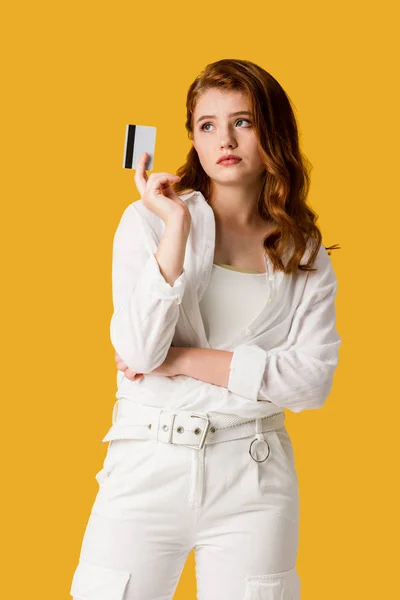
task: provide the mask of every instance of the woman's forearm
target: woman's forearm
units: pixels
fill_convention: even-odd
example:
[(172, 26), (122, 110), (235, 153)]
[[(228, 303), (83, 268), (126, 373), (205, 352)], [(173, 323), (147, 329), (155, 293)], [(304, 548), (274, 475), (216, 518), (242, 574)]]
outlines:
[(228, 387), (230, 368), (233, 352), (221, 350), (204, 348), (181, 347), (179, 355), (177, 359), (177, 369), (181, 375), (189, 376), (202, 381), (224, 387)]
[(186, 247), (191, 225), (186, 216), (175, 217), (167, 223), (159, 245), (155, 255), (161, 273), (166, 281), (172, 286), (178, 277), (182, 274)]

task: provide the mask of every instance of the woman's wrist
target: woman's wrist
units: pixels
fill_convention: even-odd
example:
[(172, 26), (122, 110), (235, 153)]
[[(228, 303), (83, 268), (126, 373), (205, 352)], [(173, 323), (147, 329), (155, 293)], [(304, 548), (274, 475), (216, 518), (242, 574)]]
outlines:
[(223, 350), (192, 347), (187, 348), (181, 347), (176, 354), (176, 363), (174, 360), (174, 369), (178, 374), (188, 376), (204, 382), (224, 387), (228, 387), (230, 372), (230, 367), (233, 355), (233, 352)]

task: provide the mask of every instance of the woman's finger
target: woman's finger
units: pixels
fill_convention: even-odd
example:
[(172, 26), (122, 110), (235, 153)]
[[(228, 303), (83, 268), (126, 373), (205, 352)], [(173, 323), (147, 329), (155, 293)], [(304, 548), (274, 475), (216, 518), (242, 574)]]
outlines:
[(133, 381), (140, 379), (144, 376), (144, 374), (135, 372), (129, 369), (127, 366), (119, 356), (116, 352), (115, 357), (115, 359), (117, 363), (117, 368), (123, 372), (125, 377)]
[(118, 369), (119, 370), (124, 371), (129, 368), (128, 367), (122, 360), (118, 360), (116, 365)]
[(149, 187), (157, 189), (168, 189), (170, 186), (170, 181), (179, 180), (179, 176), (166, 172), (154, 172), (148, 177), (145, 171), (145, 165), (147, 161), (147, 153), (144, 152), (138, 163), (134, 179), (141, 196), (143, 198), (144, 194)]
[(148, 179), (145, 168), (148, 161), (148, 153), (144, 152), (138, 162), (135, 173), (134, 178), (135, 183), (140, 193), (141, 197), (143, 196), (145, 191)]
[(179, 176), (165, 172), (159, 172), (151, 174), (148, 180), (146, 188), (146, 193), (150, 195), (163, 195), (163, 191), (165, 193), (165, 197), (169, 197), (168, 192), (171, 187), (171, 182), (173, 183), (179, 180), (180, 178)]
[(134, 381), (143, 377), (143, 374), (134, 372), (132, 371), (128, 368), (124, 373), (126, 378), (132, 381)]

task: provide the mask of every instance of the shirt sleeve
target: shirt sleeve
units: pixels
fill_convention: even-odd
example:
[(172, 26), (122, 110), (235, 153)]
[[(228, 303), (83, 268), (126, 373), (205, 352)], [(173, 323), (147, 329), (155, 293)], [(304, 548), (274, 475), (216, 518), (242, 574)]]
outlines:
[(230, 370), (228, 390), (255, 401), (266, 401), (299, 413), (305, 409), (314, 409), (322, 407), (329, 394), (333, 384), (333, 376), (338, 363), (338, 353), (342, 341), (336, 329), (336, 317), (335, 300), (338, 284), (329, 256), (325, 248), (321, 245), (313, 266), (319, 270), (307, 273), (307, 279), (302, 297), (294, 315), (287, 342), (284, 347), (265, 349), (253, 344), (241, 344), (234, 349)]
[(114, 311), (110, 322), (110, 335), (112, 344), (117, 353), (131, 370), (138, 373), (149, 373), (163, 363), (171, 345), (179, 315), (179, 305), (182, 300), (186, 284), (186, 273), (184, 269), (172, 286), (166, 281), (161, 272), (157, 261), (151, 249), (150, 238), (155, 234), (132, 204), (125, 209), (114, 236), (112, 259), (112, 290)]

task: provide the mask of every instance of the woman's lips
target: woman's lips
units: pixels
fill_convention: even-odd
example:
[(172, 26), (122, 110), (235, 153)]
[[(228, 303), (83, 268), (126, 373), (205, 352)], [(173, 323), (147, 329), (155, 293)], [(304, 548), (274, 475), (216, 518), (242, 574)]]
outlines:
[(231, 158), (219, 162), (218, 164), (220, 165), (227, 166), (234, 165), (240, 162), (243, 159), (235, 159)]

